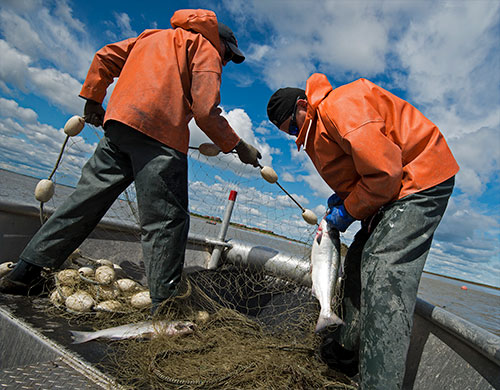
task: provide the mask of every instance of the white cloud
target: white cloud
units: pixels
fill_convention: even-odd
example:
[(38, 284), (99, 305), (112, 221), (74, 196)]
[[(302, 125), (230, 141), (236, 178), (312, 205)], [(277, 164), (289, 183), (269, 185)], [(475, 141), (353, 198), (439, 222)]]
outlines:
[[(242, 109), (237, 108), (227, 112), (221, 107), (222, 111), (221, 115), (226, 118), (230, 125), (238, 135), (248, 143), (254, 146), (260, 151), (262, 158), (260, 161), (262, 165), (272, 165), (272, 155), (275, 151), (266, 141), (258, 137), (254, 134), (252, 121), (246, 112)], [(225, 169), (231, 169), (241, 175), (259, 176), (259, 170), (252, 166), (241, 163), (236, 154), (232, 153), (225, 154), (219, 153), (221, 158), (213, 160), (214, 164)], [(211, 141), (205, 133), (199, 128), (194, 120), (189, 123), (190, 135), (190, 146), (196, 146)]]
[[(322, 10), (320, 21), (316, 20), (314, 32), (319, 38), (315, 43), (313, 57), (318, 59), (321, 63), (320, 67), (327, 71), (332, 67), (337, 68), (345, 72), (354, 72), (371, 75), (383, 72), (385, 68), (385, 56), (389, 47), (388, 24), (377, 15), (376, 8), (366, 3), (362, 4), (356, 3), (346, 3), (340, 4), (326, 0), (324, 12)], [(307, 22), (313, 25), (314, 18), (308, 18)]]
[(0, 121), (0, 132), (4, 137), (14, 135), (22, 134), (23, 130), (23, 127), (18, 123), (11, 118), (5, 118)]
[[(325, 215), (326, 211), (326, 206), (321, 204), (319, 205), (317, 205), (312, 211), (317, 215), (319, 220)], [(319, 224), (319, 221), (318, 222)]]
[(498, 243), (484, 235), (486, 231), (493, 235), (498, 234), (498, 230), (500, 225), (497, 221), (498, 215), (486, 215), (489, 210), (484, 210), (480, 212), (481, 205), (472, 203), (466, 196), (455, 196), (450, 199), (445, 215), (436, 233), (436, 239), (443, 241), (452, 242), (457, 245), (474, 248), (492, 248), (491, 244), (495, 242), (498, 247)]
[(471, 278), (476, 282), (494, 286), (498, 286), (498, 282), (500, 279), (500, 269), (495, 261), (485, 261), (484, 259), (477, 263), (471, 262), (469, 258), (476, 258), (475, 253), (468, 253), (468, 258), (456, 256), (451, 256), (446, 246), (438, 242), (434, 242), (425, 266), (425, 271), (433, 272), (466, 280), (471, 280)]
[(476, 131), (465, 134), (457, 138), (451, 139), (449, 143), (458, 162), (461, 167), (460, 171), (457, 175), (456, 186), (471, 197), (476, 197), (482, 194), (485, 190), (490, 182), (496, 178), (496, 174), (500, 171), (500, 123), (496, 129), (490, 128), (482, 128)]
[(82, 84), (70, 75), (53, 68), (42, 69), (37, 67), (30, 66), (32, 59), (13, 48), (4, 40), (0, 40), (0, 50), (2, 54), (0, 61), (0, 79), (6, 84), (19, 89), (24, 92), (34, 94), (45, 98), (68, 113), (81, 113), (83, 106), (83, 100), (78, 97), (79, 92)]
[(57, 18), (63, 22), (62, 25), (68, 26), (68, 30), (73, 30), (77, 32), (82, 33), (86, 31), (86, 26), (81, 22), (73, 17), (73, 11), (66, 1), (57, 1), (55, 5), (54, 13), (57, 17)]
[(24, 7), (20, 6), (14, 2), (9, 2), (0, 11), (0, 30), (3, 37), (0, 41), (0, 50), (2, 54), (0, 61), (0, 82), (3, 90), (9, 93), (13, 92), (9, 88), (16, 88), (25, 93), (30, 93), (46, 99), (53, 104), (68, 113), (81, 113), (83, 106), (83, 101), (77, 97), (82, 84), (75, 77), (82, 78), (86, 73), (94, 52), (88, 41), (83, 24), (72, 16), (72, 12), (66, 1), (61, 1), (51, 4), (40, 1), (23, 1)]
[(29, 79), (32, 85), (33, 93), (43, 96), (48, 100), (68, 113), (73, 114), (83, 114), (84, 100), (77, 96), (81, 88), (81, 83), (68, 74), (60, 72), (55, 69), (42, 69), (30, 67), (28, 70)]
[(500, 271), (498, 267), (499, 242), (498, 237), (500, 226), (497, 215), (487, 215), (488, 209), (481, 210), (481, 206), (462, 195), (451, 198), (446, 212), (440, 225), (436, 231), (432, 249), (426, 265), (427, 270), (468, 280), (473, 277), (475, 281), (498, 286), (498, 280), (500, 280)]
[[(263, 121), (261, 121), (261, 122), (255, 130), (256, 133), (262, 135), (269, 136), (267, 135), (273, 134), (271, 133), (277, 129), (271, 128), (270, 122), (266, 120)], [(266, 139), (268, 138), (267, 136)]]
[(131, 20), (129, 15), (125, 13), (120, 13), (114, 12), (114, 14), (116, 21), (117, 27), (119, 28), (120, 32), (119, 38), (121, 39), (125, 39), (138, 36), (137, 32), (131, 28)]
[(20, 107), (16, 101), (12, 100), (5, 99), (0, 97), (0, 116), (5, 117), (14, 118), (18, 118), (21, 122), (28, 123), (35, 123), (38, 117), (37, 113), (31, 109)]
[(348, 74), (362, 74), (366, 77), (383, 72), (387, 68), (386, 56), (391, 50), (390, 39), (395, 15), (402, 13), (401, 9), (416, 13), (418, 7), (407, 5), (401, 5), (395, 8), (390, 2), (334, 2), (326, 0), (320, 0), (308, 4), (306, 10), (296, 2), (285, 8), (282, 2), (236, 1), (224, 2), (235, 16), (247, 22), (252, 22), (262, 29), (272, 29), (265, 44), (251, 43), (249, 49), (249, 60), (257, 67), (261, 68), (266, 82), (273, 89), (284, 86), (303, 86), (309, 75), (316, 71), (330, 73), (334, 72), (337, 76)]
[(95, 51), (90, 44), (83, 24), (72, 16), (71, 10), (66, 1), (59, 1), (52, 4), (45, 2), (25, 0), (26, 7), (21, 9), (11, 3), (0, 10), (0, 31), (10, 46), (29, 56), (35, 65), (45, 67), (47, 63), (61, 71), (83, 78), (87, 71)]
[(291, 160), (296, 162), (300, 168), (296, 169), (294, 173), (296, 180), (306, 182), (311, 189), (314, 195), (325, 200), (334, 192), (319, 174), (314, 165), (304, 150), (298, 151), (295, 144), (293, 144), (290, 149), (291, 153)]
[(285, 172), (280, 175), (280, 181), (289, 182), (296, 182), (296, 178), (292, 174), (288, 172)]
[(268, 55), (273, 49), (268, 45), (264, 44), (264, 45), (253, 43), (251, 43), (249, 48), (248, 53), (246, 56), (247, 60), (251, 62), (261, 62), (267, 54)]
[(447, 2), (435, 3), (426, 17), (412, 22), (404, 35), (396, 45), (396, 52), (408, 73), (408, 88), (411, 100), (423, 106), (427, 115), (443, 129), (445, 133), (455, 135), (473, 131), (482, 126), (499, 125), (500, 75), (498, 68), (500, 62), (499, 21), (499, 13), (500, 3), (492, 1), (475, 1), (473, 2)]
[[(47, 177), (52, 170), (57, 159), (63, 143), (66, 136), (62, 128), (57, 129), (52, 126), (38, 122), (36, 113), (28, 108), (20, 107), (16, 101), (0, 98), (0, 154), (3, 159), (2, 168), (30, 174), (39, 177)], [(79, 177), (82, 166), (90, 156), (96, 145), (85, 141), (82, 136), (75, 136), (70, 139), (65, 149), (62, 162), (58, 170), (58, 174), (66, 183), (75, 184)]]
[(0, 80), (7, 85), (11, 85), (25, 92), (27, 91), (26, 82), (28, 75), (28, 66), (30, 62), (30, 57), (20, 52), (13, 48), (4, 40), (0, 39), (0, 52), (3, 54), (0, 57)]
[(0, 13), (0, 24), (1, 30), (6, 40), (15, 48), (25, 53), (31, 57), (37, 57), (43, 44), (37, 31), (33, 30), (32, 27), (28, 21), (18, 15), (8, 11), (2, 10)]
[(424, 113), (439, 125), (445, 135), (456, 135), (485, 126), (494, 127), (498, 124), (500, 93), (500, 72), (499, 12), (500, 4), (496, 1), (471, 1), (467, 2), (375, 1), (348, 2), (340, 1), (316, 1), (308, 5), (306, 13), (301, 6), (283, 7), (281, 2), (240, 1), (232, 0), (225, 5), (238, 18), (248, 23), (255, 23), (259, 29), (274, 31), (264, 43), (250, 43), (249, 48), (249, 61), (256, 60), (251, 64), (260, 70), (265, 82), (273, 89), (284, 86), (304, 86), (307, 78), (314, 72), (324, 72), (331, 80), (348, 81), (358, 77), (372, 77), (383, 73), (390, 78), (385, 87), (399, 87), (408, 91), (410, 101), (424, 108)]

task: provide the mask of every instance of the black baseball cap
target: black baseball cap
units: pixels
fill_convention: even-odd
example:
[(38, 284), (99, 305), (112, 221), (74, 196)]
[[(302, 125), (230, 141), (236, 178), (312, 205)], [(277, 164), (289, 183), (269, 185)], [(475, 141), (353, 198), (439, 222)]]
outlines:
[(229, 27), (222, 23), (218, 21), (218, 29), (220, 38), (225, 41), (225, 42), (233, 54), (232, 61), (237, 64), (242, 63), (245, 59), (245, 57), (241, 51), (239, 50), (237, 41), (233, 32)]
[(284, 121), (291, 116), (297, 99), (306, 99), (305, 91), (303, 89), (286, 87), (279, 89), (272, 95), (268, 103), (267, 112), (269, 120), (279, 128)]

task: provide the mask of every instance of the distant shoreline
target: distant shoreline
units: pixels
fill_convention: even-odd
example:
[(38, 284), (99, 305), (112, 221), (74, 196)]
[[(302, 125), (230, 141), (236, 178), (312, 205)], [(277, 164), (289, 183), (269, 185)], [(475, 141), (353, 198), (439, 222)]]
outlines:
[(427, 271), (424, 270), (423, 273), (424, 273), (445, 278), (454, 280), (466, 283), (483, 287), (491, 288), (500, 291), (500, 287), (498, 287), (491, 285), (475, 282), (450, 276), (445, 275)]

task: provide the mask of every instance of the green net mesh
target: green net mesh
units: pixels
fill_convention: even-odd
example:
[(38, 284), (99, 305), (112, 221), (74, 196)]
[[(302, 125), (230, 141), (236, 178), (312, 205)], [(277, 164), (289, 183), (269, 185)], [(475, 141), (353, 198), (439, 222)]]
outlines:
[[(108, 219), (122, 224), (122, 230), (127, 230), (134, 239), (130, 250), (119, 250), (119, 256), (110, 255), (110, 260), (121, 265), (127, 264), (127, 274), (117, 276), (136, 279), (140, 283), (134, 291), (120, 292), (111, 298), (120, 304), (119, 308), (112, 311), (96, 310), (97, 305), (110, 298), (92, 276), (78, 279), (69, 290), (63, 291), (61, 284), (56, 280), (52, 294), (59, 294), (62, 299), (51, 308), (52, 314), (66, 317), (71, 325), (97, 330), (144, 321), (193, 321), (196, 330), (188, 335), (176, 336), (157, 335), (151, 338), (141, 338), (118, 341), (91, 341), (112, 344), (107, 357), (100, 366), (126, 388), (241, 389), (354, 389), (356, 384), (342, 374), (329, 369), (318, 357), (318, 348), (321, 338), (313, 332), (320, 307), (308, 288), (253, 268), (223, 262), (216, 270), (197, 269), (184, 273), (179, 296), (165, 303), (152, 319), (148, 307), (141, 309), (131, 306), (131, 295), (146, 289), (143, 276), (144, 266), (137, 251), (139, 236), (134, 189), (132, 185), (115, 203), (107, 215)], [(189, 153), (190, 207), (192, 217), (202, 222), (196, 224), (196, 234), (209, 237), (216, 235), (230, 190), (235, 190), (239, 193), (231, 221), (232, 225), (227, 238), (247, 240), (249, 232), (258, 234), (263, 244), (270, 246), (278, 245), (293, 252), (293, 256), (309, 261), (310, 247), (316, 227), (304, 222), (296, 205), (275, 186), (264, 181), (256, 171), (235, 163), (234, 156), (205, 157), (196, 150)], [(83, 249), (64, 265), (68, 268), (77, 268), (86, 265), (96, 268), (96, 259), (86, 256), (87, 251), (93, 256), (103, 256), (92, 249), (92, 240), (107, 239), (106, 233), (95, 233), (83, 244)], [(94, 299), (94, 304), (88, 312), (80, 313), (67, 309), (63, 300), (76, 290), (85, 291)], [(292, 194), (302, 203), (308, 206), (305, 196)], [(341, 291), (337, 291), (336, 302), (340, 302)], [(127, 252), (128, 258), (119, 257)]]

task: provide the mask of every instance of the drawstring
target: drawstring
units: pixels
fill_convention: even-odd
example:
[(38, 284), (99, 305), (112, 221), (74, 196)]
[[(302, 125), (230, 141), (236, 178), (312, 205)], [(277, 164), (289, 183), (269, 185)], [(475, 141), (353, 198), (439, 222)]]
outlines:
[(305, 138), (304, 147), (304, 151), (307, 147), (308, 136), (312, 125), (312, 123), (314, 121), (311, 120), (310, 119), (309, 123)]

